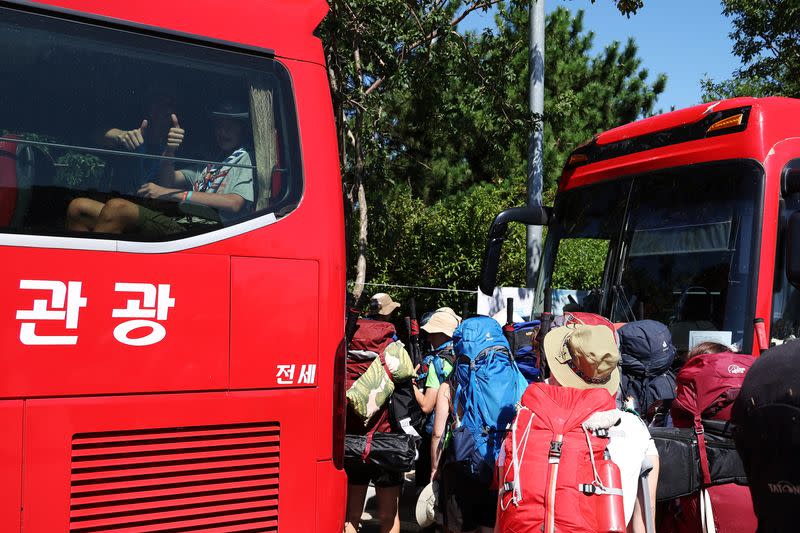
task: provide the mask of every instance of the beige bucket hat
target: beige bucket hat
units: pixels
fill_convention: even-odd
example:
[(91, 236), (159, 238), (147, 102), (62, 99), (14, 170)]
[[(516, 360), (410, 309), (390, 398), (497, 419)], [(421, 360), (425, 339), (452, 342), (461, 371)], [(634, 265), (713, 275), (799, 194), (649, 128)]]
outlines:
[[(400, 304), (392, 300), (392, 299), (387, 293), (376, 293), (371, 297), (371, 302), (376, 301), (377, 303), (377, 310), (375, 311), (377, 314), (386, 316), (391, 314), (396, 309), (400, 307)], [(372, 303), (371, 308), (372, 310)]]
[(548, 366), (552, 374), (561, 385), (580, 389), (597, 388), (605, 388), (613, 395), (618, 392), (620, 381), (620, 373), (619, 369), (620, 355), (613, 332), (607, 326), (574, 324), (552, 329), (544, 338), (544, 349)]
[(454, 331), (461, 321), (461, 318), (450, 308), (445, 307), (438, 309), (433, 313), (425, 324), (420, 328), (429, 334), (436, 333), (443, 333), (452, 338)]

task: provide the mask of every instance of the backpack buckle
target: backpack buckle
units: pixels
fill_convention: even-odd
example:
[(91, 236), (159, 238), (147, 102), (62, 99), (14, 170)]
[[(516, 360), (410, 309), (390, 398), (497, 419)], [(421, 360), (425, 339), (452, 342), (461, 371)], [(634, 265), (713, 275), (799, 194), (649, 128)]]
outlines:
[(550, 446), (549, 454), (548, 454), (550, 458), (560, 458), (562, 453), (562, 442), (558, 441), (551, 441)]
[(596, 436), (602, 438), (608, 438), (609, 436), (609, 429), (607, 428), (598, 428), (594, 430), (595, 437)]

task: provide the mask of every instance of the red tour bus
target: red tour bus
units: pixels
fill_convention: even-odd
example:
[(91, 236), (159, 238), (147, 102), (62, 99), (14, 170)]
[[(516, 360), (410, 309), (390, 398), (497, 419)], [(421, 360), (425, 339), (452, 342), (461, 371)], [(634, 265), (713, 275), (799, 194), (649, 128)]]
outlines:
[(345, 276), (343, 208), (334, 122), (321, 41), (312, 34), (328, 10), (325, 0), (154, 1), (54, 0), (31, 2), (1, 0), (0, 5), (0, 295), (0, 532), (174, 532), (337, 531), (343, 526), (346, 481), (342, 460)]
[(659, 115), (601, 133), (571, 154), (562, 173), (554, 208), (513, 208), (498, 215), (490, 231), (481, 284), (483, 292), (493, 289), (500, 249), (509, 221), (549, 226), (537, 288), (538, 312), (544, 310), (544, 295), (560, 267), (559, 256), (574, 249), (593, 249), (600, 260), (586, 259), (600, 281), (581, 302), (584, 310), (599, 313), (618, 323), (644, 318), (657, 320), (669, 325), (677, 350), (684, 351), (702, 339), (714, 339), (756, 355), (773, 341), (782, 342), (800, 336), (800, 208), (800, 139), (797, 135), (800, 101), (786, 98), (736, 98)]

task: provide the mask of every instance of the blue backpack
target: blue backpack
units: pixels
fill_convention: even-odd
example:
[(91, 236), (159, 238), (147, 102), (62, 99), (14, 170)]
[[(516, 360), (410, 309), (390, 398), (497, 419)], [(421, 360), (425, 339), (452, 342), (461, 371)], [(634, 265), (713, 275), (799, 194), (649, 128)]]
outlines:
[[(421, 371), (418, 375), (418, 380), (423, 383), (431, 372), (435, 373), (440, 384), (447, 382), (448, 374), (445, 373), (444, 364), (445, 359), (454, 367), (452, 343), (443, 349), (434, 350), (423, 358), (421, 366)], [(433, 433), (433, 429), (435, 417), (435, 410), (428, 417), (425, 427), (425, 431), (430, 435)]]
[(534, 321), (524, 322), (514, 324), (514, 333), (515, 351), (514, 355), (515, 361), (523, 375), (529, 383), (540, 381), (541, 374), (538, 365), (537, 357), (532, 345), (533, 336), (538, 330), (540, 323), (539, 319)]
[(452, 432), (451, 459), (463, 468), (466, 474), (486, 485), (492, 481), (497, 457), (507, 432), (516, 414), (516, 407), (528, 384), (510, 353), (510, 348), (499, 324), (490, 317), (479, 316), (465, 320), (456, 329), (453, 336), (456, 364), (453, 374), (453, 381), (455, 385), (454, 404), (455, 427)]

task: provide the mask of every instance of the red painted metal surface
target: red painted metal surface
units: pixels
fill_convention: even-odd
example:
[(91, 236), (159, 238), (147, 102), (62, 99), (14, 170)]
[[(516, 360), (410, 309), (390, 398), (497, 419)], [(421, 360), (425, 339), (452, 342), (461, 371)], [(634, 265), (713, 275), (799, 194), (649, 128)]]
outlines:
[[(158, 531), (189, 526), (204, 531), (232, 531), (261, 528), (267, 531), (314, 531), (316, 460), (301, 443), (309, 439), (307, 419), (300, 415), (313, 405), (313, 396), (298, 390), (172, 395), (147, 395), (140, 397), (84, 398), (30, 400), (27, 405), (24, 484), (38, 490), (25, 492), (23, 520), (26, 532), (82, 531), (97, 527), (104, 531)], [(334, 498), (327, 498), (331, 504), (343, 504)], [(285, 416), (288, 411), (299, 416)]]
[[(295, 211), (271, 224), (218, 242), (175, 253), (133, 254), (68, 249), (0, 246), (0, 399), (0, 428), (5, 438), (0, 447), (0, 473), (7, 474), (0, 490), (0, 531), (57, 532), (94, 527), (119, 531), (158, 531), (185, 525), (199, 531), (279, 530), (289, 532), (342, 530), (346, 476), (333, 466), (334, 359), (343, 336), (345, 273), (343, 208), (334, 123), (321, 43), (312, 33), (327, 11), (325, 0), (160, 1), (51, 0), (36, 4), (273, 50), (290, 75), (296, 104), (305, 179), (303, 198)], [(20, 287), (21, 279), (61, 282), (69, 296), (70, 282), (80, 282), (78, 327), (64, 331), (64, 323), (37, 322), (35, 335), (77, 336), (77, 344), (68, 346), (29, 346), (19, 341), (24, 318), (17, 319), (18, 311), (32, 310), (53, 291)], [(118, 282), (170, 287), (162, 341), (150, 346), (121, 345), (113, 331), (129, 318), (113, 316), (113, 309), (124, 309), (135, 294), (116, 291)], [(271, 454), (279, 449), (279, 463), (256, 466), (242, 455)], [(294, 383), (278, 383), (278, 365), (295, 365)], [(297, 383), (303, 366), (316, 365), (312, 383)], [(255, 478), (229, 476), (255, 467)], [(188, 495), (193, 483), (203, 485), (202, 496)], [(268, 433), (279, 426), (279, 435), (247, 436), (252, 431)], [(150, 331), (144, 328), (130, 333), (134, 341)], [(217, 470), (197, 466), (205, 463), (223, 465)], [(220, 434), (229, 448), (215, 447)], [(178, 475), (190, 484), (181, 485), (171, 477)], [(170, 435), (159, 441), (159, 431)]]
[[(0, 278), (0, 306), (4, 319), (0, 323), (0, 343), (4, 348), (0, 356), (0, 397), (18, 397), (225, 389), (228, 381), (228, 344), (229, 260), (225, 256), (172, 254), (165, 255), (123, 254), (100, 252), (31, 249), (23, 251), (0, 247), (0, 262), (3, 274)], [(115, 338), (116, 328), (130, 319), (114, 317), (114, 310), (127, 308), (129, 299), (137, 299), (137, 293), (116, 291), (119, 283), (147, 284), (155, 288), (169, 286), (169, 297), (174, 300), (174, 306), (168, 309), (164, 320), (152, 320), (164, 328), (166, 337), (151, 346), (129, 346)], [(20, 289), (21, 280), (79, 282), (85, 306), (78, 310), (77, 329), (66, 329), (64, 320), (27, 320), (17, 318), (17, 311), (33, 309), (35, 300), (51, 300), (51, 290)], [(69, 335), (77, 339), (72, 346), (26, 345), (19, 340), (25, 323), (34, 323), (37, 337)], [(195, 273), (202, 273), (202, 279), (215, 281), (199, 283)], [(131, 336), (149, 332), (147, 327), (140, 332), (131, 332)]]
[(131, 23), (207, 37), (224, 41), (274, 50), (276, 55), (324, 64), (321, 42), (312, 33), (327, 13), (328, 7), (326, 0), (238, 0), (234, 2), (223, 0), (204, 0), (201, 4), (188, 0), (161, 2), (154, 0), (143, 0), (135, 2), (110, 2), (106, 0), (40, 0), (32, 3), (61, 8)]
[(0, 479), (4, 481), (0, 485), (0, 529), (11, 532), (20, 531), (20, 514), (21, 504), (22, 469), (23, 419), (23, 401), (18, 400), (0, 401), (0, 455)]
[(317, 302), (317, 262), (309, 261), (234, 257), (232, 261), (231, 294), (231, 388), (244, 389), (263, 387), (313, 386), (317, 383), (319, 314)]
[(597, 143), (603, 145), (696, 122), (702, 119), (708, 110), (716, 112), (751, 105), (748, 126), (744, 131), (681, 143), (609, 159), (564, 170), (559, 183), (559, 190), (563, 191), (586, 185), (652, 171), (726, 159), (751, 159), (757, 161), (764, 167), (765, 175), (763, 218), (760, 238), (758, 286), (755, 317), (765, 318), (768, 336), (771, 317), (778, 227), (779, 205), (781, 194), (781, 174), (787, 162), (800, 156), (800, 139), (797, 135), (797, 125), (800, 121), (800, 100), (774, 97), (766, 98), (739, 98), (706, 104), (653, 117), (604, 132), (594, 137)]

